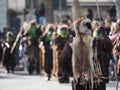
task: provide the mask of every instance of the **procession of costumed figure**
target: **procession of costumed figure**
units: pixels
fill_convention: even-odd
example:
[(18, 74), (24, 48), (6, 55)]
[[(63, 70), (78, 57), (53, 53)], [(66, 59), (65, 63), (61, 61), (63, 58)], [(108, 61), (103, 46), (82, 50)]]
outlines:
[(59, 68), (61, 75), (61, 77), (59, 77), (59, 82), (62, 83), (69, 83), (70, 81), (70, 77), (74, 76), (73, 75), (72, 68), (72, 43), (71, 45), (72, 41), (72, 38), (70, 41), (66, 42), (66, 43), (60, 55), (59, 56)]
[(116, 36), (110, 39), (114, 40), (113, 45), (114, 45), (113, 49), (113, 53), (115, 60), (116, 73), (117, 83), (117, 89), (118, 87), (118, 83), (120, 80), (120, 18), (119, 20), (118, 18), (117, 23), (115, 23), (116, 28), (115, 26), (115, 28), (116, 32), (115, 30), (116, 33), (112, 36)]
[(59, 75), (60, 75), (58, 81), (61, 83), (69, 83), (70, 81), (70, 77), (74, 76), (73, 75), (72, 66), (72, 41), (74, 36), (74, 32), (71, 27), (67, 27), (68, 30), (66, 31), (69, 31), (69, 35), (67, 39), (61, 52), (58, 57), (59, 62), (58, 63), (58, 67), (59, 65), (58, 69)]
[(2, 55), (3, 60), (3, 64), (6, 68), (7, 69), (7, 73), (10, 73), (11, 70), (13, 74), (14, 73), (16, 61), (15, 60), (15, 49), (12, 53), (11, 50), (12, 49), (15, 38), (15, 37), (11, 31), (8, 31), (6, 34), (6, 38), (4, 39), (6, 39), (4, 43), (3, 41), (3, 57)]
[(48, 24), (46, 28), (44, 33), (43, 34), (40, 38), (40, 39), (43, 43), (45, 52), (44, 53), (44, 59), (45, 57), (44, 62), (44, 69), (47, 75), (49, 81), (50, 79), (52, 74), (53, 64), (53, 56), (52, 43), (52, 39), (53, 33), (55, 30), (55, 26), (52, 24)]
[(105, 28), (103, 27), (99, 27), (96, 33), (96, 35), (94, 35), (95, 37), (93, 41), (93, 54), (94, 68), (95, 68), (94, 73), (94, 90), (106, 90), (106, 85), (109, 81), (109, 67), (110, 61), (112, 58), (112, 50), (113, 46), (111, 41), (109, 37), (107, 35), (105, 31)]
[(80, 18), (74, 22), (75, 34), (76, 34), (74, 38), (73, 39), (72, 45), (73, 55), (72, 53), (73, 61), (72, 63), (73, 67), (73, 77), (72, 86), (72, 90), (93, 90), (93, 74), (94, 70), (92, 56), (93, 52), (92, 54), (92, 39), (93, 41), (91, 34), (91, 21), (85, 17), (82, 17)]
[(55, 64), (54, 68), (55, 66), (55, 71), (54, 71), (56, 76), (58, 77), (58, 81), (61, 82), (63, 82), (61, 78), (62, 76), (63, 78), (63, 75), (61, 71), (60, 65), (58, 65), (62, 62), (59, 58), (60, 55), (64, 47), (66, 42), (68, 41), (69, 37), (69, 29), (67, 25), (63, 24), (64, 25), (59, 25), (57, 29), (57, 34), (52, 37), (54, 37), (54, 41), (55, 45), (54, 43), (55, 49), (55, 54), (56, 56), (54, 60), (55, 60)]
[(25, 33), (24, 31), (25, 35), (23, 35), (23, 37), (27, 37), (28, 45), (27, 50), (28, 48), (28, 70), (29, 74), (32, 74), (35, 70), (38, 75), (41, 71), (40, 70), (40, 61), (41, 63), (40, 58), (40, 50), (38, 46), (39, 44), (39, 40), (38, 40), (41, 34), (40, 28), (36, 26), (38, 25), (37, 24), (35, 20), (31, 21), (27, 32)]
[[(114, 42), (113, 45), (114, 45), (113, 50), (113, 52), (115, 59), (116, 62), (115, 63), (116, 67), (115, 65), (116, 69), (116, 76), (118, 77), (116, 77), (119, 82), (120, 80), (120, 35), (118, 35), (118, 36)], [(117, 81), (117, 83), (118, 83), (118, 82)]]

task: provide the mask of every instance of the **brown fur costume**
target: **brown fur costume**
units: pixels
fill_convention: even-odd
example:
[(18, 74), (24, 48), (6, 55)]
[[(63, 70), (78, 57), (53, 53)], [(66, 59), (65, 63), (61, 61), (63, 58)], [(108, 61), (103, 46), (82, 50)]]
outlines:
[[(55, 76), (58, 77), (59, 77), (59, 74), (61, 76), (59, 72), (59, 64), (61, 61), (60, 62), (59, 57), (64, 47), (66, 42), (68, 41), (69, 37), (70, 36), (66, 37), (66, 38), (61, 36), (61, 31), (64, 27), (64, 29), (69, 30), (67, 25), (63, 25), (65, 24), (58, 26), (57, 31), (57, 35), (56, 33), (54, 37), (56, 37), (54, 39), (55, 43), (54, 48), (55, 58), (54, 56), (55, 63), (55, 67), (54, 65), (55, 69), (54, 72), (55, 70)], [(69, 32), (70, 31), (68, 31), (68, 32)]]
[(61, 74), (59, 77), (58, 81), (61, 83), (69, 83), (69, 77), (72, 76), (73, 76), (72, 67), (72, 49), (71, 45), (72, 39), (70, 41), (66, 43), (61, 53), (58, 58), (59, 58), (59, 63), (58, 61), (59, 65), (59, 74)]
[[(90, 64), (94, 64), (92, 62), (92, 42), (91, 31), (91, 27), (90, 20), (84, 17), (82, 18), (81, 18), (75, 22), (75, 26), (74, 24), (75, 28), (76, 35), (73, 40), (73, 41), (72, 45), (73, 43), (73, 70), (74, 78), (77, 82), (78, 80), (80, 85), (84, 85), (88, 83), (89, 82), (90, 82), (89, 85), (90, 90), (92, 89), (92, 83), (90, 79), (94, 79), (93, 78), (91, 73), (93, 72), (93, 68), (91, 67), (92, 65)], [(80, 80), (77, 79), (79, 78)], [(74, 89), (76, 90), (75, 87)]]

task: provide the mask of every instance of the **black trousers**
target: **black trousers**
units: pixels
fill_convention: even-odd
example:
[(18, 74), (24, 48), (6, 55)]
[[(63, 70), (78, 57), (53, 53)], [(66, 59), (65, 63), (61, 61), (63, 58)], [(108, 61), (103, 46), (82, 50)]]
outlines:
[(12, 53), (11, 55), (10, 50), (12, 49), (8, 48), (7, 48), (5, 52), (3, 64), (6, 68), (8, 73), (9, 73), (11, 69), (12, 73), (14, 73), (14, 70), (16, 65), (15, 60), (15, 56), (14, 55), (16, 54)]

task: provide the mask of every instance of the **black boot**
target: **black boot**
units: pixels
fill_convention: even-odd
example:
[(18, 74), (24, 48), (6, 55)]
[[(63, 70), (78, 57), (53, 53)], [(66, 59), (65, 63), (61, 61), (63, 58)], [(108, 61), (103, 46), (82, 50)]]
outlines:
[(51, 75), (49, 73), (48, 76), (48, 82), (51, 78)]
[(69, 75), (66, 73), (62, 73), (62, 75), (63, 76), (59, 77), (58, 81), (61, 83), (69, 83)]

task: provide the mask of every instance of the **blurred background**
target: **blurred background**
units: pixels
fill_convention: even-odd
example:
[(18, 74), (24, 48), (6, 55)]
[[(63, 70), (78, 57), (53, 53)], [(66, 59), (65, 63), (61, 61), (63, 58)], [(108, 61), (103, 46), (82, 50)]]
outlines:
[[(120, 0), (0, 0), (0, 75), (3, 71), (3, 61), (4, 61), (6, 65), (5, 70), (7, 70), (7, 73), (11, 73), (10, 70), (11, 70), (13, 74), (8, 74), (8, 78), (17, 85), (14, 89), (11, 87), (13, 84), (9, 84), (8, 79), (5, 81), (0, 82), (0, 90), (16, 90), (16, 87), (17, 88), (21, 89), (19, 85), (24, 83), (23, 87), (27, 87), (21, 90), (27, 90), (26, 89), (26, 88), (30, 90), (33, 89), (32, 85), (35, 85), (34, 82), (36, 83), (36, 90), (42, 89), (46, 90), (50, 87), (52, 89), (48, 89), (51, 90), (55, 90), (52, 88), (54, 85), (56, 90), (57, 88), (61, 85), (56, 82), (53, 81), (57, 80), (60, 75), (59, 83), (69, 83), (69, 85), (65, 85), (61, 86), (62, 90), (66, 90), (66, 88), (71, 89), (72, 73), (69, 73), (70, 75), (67, 73), (72, 71), (72, 64), (70, 61), (70, 67), (68, 64), (69, 59), (66, 64), (61, 64), (64, 66), (68, 66), (71, 71), (67, 70), (66, 71), (66, 72), (58, 73), (59, 62), (58, 61), (58, 57), (64, 48), (65, 45), (68, 40), (70, 43), (75, 34), (73, 27), (73, 22), (79, 18), (81, 16), (87, 16), (91, 21), (98, 20), (109, 20), (102, 23), (109, 31), (108, 32), (111, 30), (112, 34), (108, 34), (108, 36), (116, 36), (115, 38), (120, 35)], [(115, 86), (119, 83), (115, 81), (116, 77), (111, 84), (111, 81), (107, 86), (107, 90), (114, 90)], [(113, 69), (115, 62), (110, 64), (109, 72), (111, 79), (115, 76), (115, 70)], [(51, 77), (52, 77), (53, 84), (48, 85), (48, 87), (44, 86), (50, 83), (44, 82), (44, 77), (39, 78), (39, 75), (41, 76), (43, 73), (46, 77), (47, 75), (47, 80), (49, 81)], [(100, 23), (96, 22), (97, 23), (92, 23), (93, 31), (97, 30), (96, 28), (100, 26), (101, 22)], [(63, 35), (58, 32), (59, 30), (64, 32), (64, 30), (67, 37)], [(14, 78), (19, 78), (21, 78), (17, 81), (21, 83), (16, 83), (16, 79), (14, 82)], [(62, 28), (58, 27), (63, 24), (69, 25), (67, 26), (62, 25)], [(38, 76), (34, 76), (34, 71), (36, 71), (36, 73)], [(25, 84), (24, 80), (28, 82)], [(120, 45), (119, 41), (120, 39), (118, 41), (116, 40), (119, 44)], [(73, 56), (71, 55), (67, 55), (71, 57)], [(63, 72), (66, 67), (65, 68), (63, 67)], [(53, 77), (51, 76), (57, 76), (55, 78)], [(115, 32), (118, 31), (117, 35)], [(11, 54), (11, 52), (12, 48), (13, 50)], [(32, 81), (27, 81), (28, 79)], [(118, 20), (119, 22), (115, 23)], [(108, 46), (108, 42), (106, 45)], [(120, 52), (119, 50), (119, 54), (120, 56)], [(108, 49), (110, 49), (109, 46)], [(22, 76), (23, 79), (21, 79)], [(110, 28), (113, 27), (112, 29)], [(71, 60), (72, 62), (72, 57)], [(15, 68), (15, 73), (14, 71)], [(70, 79), (70, 84), (69, 82)]]
[[(96, 1), (98, 2), (99, 7), (100, 15), (103, 19), (107, 18), (111, 18), (113, 20), (117, 18), (120, 18), (120, 2), (119, 0), (0, 0), (0, 30), (4, 29), (2, 28), (4, 27), (8, 27), (16, 33), (17, 33), (20, 27), (24, 21), (29, 21), (36, 17), (35, 16), (34, 14), (35, 10), (36, 9), (38, 4), (42, 2), (43, 3), (45, 4), (45, 8), (46, 12), (45, 14), (47, 23), (48, 22), (53, 22), (57, 21), (61, 22), (63, 18), (63, 16), (68, 16), (74, 18), (74, 17), (76, 14), (71, 12), (75, 12), (73, 11), (76, 10), (80, 13), (81, 16), (89, 13), (90, 14), (89, 16), (92, 20), (92, 18), (96, 18), (98, 13), (97, 10)], [(78, 9), (73, 9), (76, 8)], [(76, 3), (77, 2), (79, 3)]]

